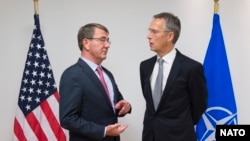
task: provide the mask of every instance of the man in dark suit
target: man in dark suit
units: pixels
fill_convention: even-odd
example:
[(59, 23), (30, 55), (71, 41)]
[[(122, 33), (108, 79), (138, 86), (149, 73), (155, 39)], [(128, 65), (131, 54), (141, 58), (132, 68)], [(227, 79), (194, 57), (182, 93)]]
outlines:
[[(174, 46), (180, 34), (181, 27), (180, 20), (174, 15), (170, 13), (164, 12), (154, 15), (148, 29), (149, 31), (147, 36), (151, 50), (157, 53), (157, 55), (141, 62), (140, 67), (140, 76), (142, 92), (146, 102), (146, 109), (144, 117), (143, 126), (142, 141), (197, 141), (196, 137), (194, 127), (205, 110), (207, 103), (207, 92), (202, 64), (180, 53)], [(158, 71), (160, 75), (161, 80), (157, 79)], [(157, 63), (161, 60), (162, 63)]]
[(79, 29), (78, 36), (78, 44), (81, 51), (81, 56), (75, 65), (73, 65), (66, 69), (61, 76), (59, 90), (60, 96), (59, 113), (61, 126), (69, 131), (69, 141), (120, 141), (119, 135), (128, 127), (128, 124), (124, 124), (118, 123), (118, 116), (123, 116), (131, 112), (131, 105), (124, 99), (119, 90), (112, 74), (112, 73), (102, 66), (101, 65), (102, 61), (106, 58), (108, 50), (110, 46), (109, 36), (109, 32), (107, 28), (100, 24), (94, 23), (89, 23)]

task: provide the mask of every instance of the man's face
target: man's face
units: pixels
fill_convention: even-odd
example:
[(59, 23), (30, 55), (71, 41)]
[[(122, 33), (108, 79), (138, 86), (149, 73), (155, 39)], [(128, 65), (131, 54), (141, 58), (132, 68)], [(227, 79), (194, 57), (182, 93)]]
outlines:
[(168, 45), (169, 44), (168, 37), (168, 30), (167, 32), (165, 28), (165, 23), (164, 19), (153, 19), (150, 24), (148, 30), (149, 30), (147, 36), (147, 37), (149, 41), (149, 45), (151, 50), (157, 53), (159, 53), (163, 51)]
[(87, 39), (88, 41), (86, 45), (85, 43), (85, 49), (87, 52), (88, 58), (95, 62), (95, 63), (99, 64), (105, 59), (106, 59), (109, 47), (110, 47), (109, 36), (104, 30), (96, 28), (94, 33), (93, 38), (89, 39)]

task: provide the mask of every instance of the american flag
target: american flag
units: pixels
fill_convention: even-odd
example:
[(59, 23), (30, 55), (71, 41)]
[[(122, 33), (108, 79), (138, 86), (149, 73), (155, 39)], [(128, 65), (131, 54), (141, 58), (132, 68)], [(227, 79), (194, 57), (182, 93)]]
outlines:
[(39, 15), (35, 13), (34, 18), (35, 23), (32, 37), (28, 52), (24, 70), (18, 100), (18, 105), (17, 110), (14, 121), (14, 140), (17, 141), (65, 141), (66, 137), (64, 131), (60, 125), (58, 120), (59, 110), (59, 96), (53, 75), (52, 68), (50, 64), (46, 49), (45, 50), (44, 41), (41, 33), (39, 19)]

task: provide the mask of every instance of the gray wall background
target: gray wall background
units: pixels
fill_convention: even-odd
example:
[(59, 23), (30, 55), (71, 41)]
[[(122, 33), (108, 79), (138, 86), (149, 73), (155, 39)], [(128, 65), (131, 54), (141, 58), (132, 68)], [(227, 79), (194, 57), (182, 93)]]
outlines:
[[(123, 141), (141, 141), (142, 122), (145, 106), (140, 87), (139, 76), (139, 62), (154, 55), (149, 49), (146, 37), (148, 25), (153, 15), (160, 12), (165, 11), (172, 12), (180, 18), (182, 23), (182, 32), (176, 47), (183, 53), (203, 63), (206, 51), (211, 34), (214, 2), (213, 0), (158, 0), (151, 1), (141, 0), (76, 0), (72, 1), (66, 0), (39, 0), (39, 6), (40, 22), (43, 35), (51, 64), (53, 68), (54, 75), (57, 85), (64, 69), (70, 65), (76, 62), (80, 54), (78, 49), (76, 35), (80, 26), (90, 22), (98, 22), (108, 27), (110, 31), (110, 35), (112, 42), (107, 59), (103, 64), (112, 71), (120, 89), (126, 99), (131, 102), (133, 109), (132, 114), (120, 119), (120, 122), (129, 124), (128, 128), (121, 136)], [(0, 140), (4, 141), (8, 141), (12, 140), (13, 134), (13, 122), (15, 114), (23, 70), (34, 24), (33, 14), (34, 14), (33, 0), (0, 0), (0, 58), (1, 62), (0, 85), (1, 94), (0, 103)], [(250, 27), (250, 0), (221, 0), (219, 12), (221, 19), (221, 24), (225, 42), (238, 110), (239, 124), (250, 124), (250, 113), (248, 107), (250, 107), (250, 95), (249, 91), (250, 67), (249, 58), (250, 48), (249, 43)]]

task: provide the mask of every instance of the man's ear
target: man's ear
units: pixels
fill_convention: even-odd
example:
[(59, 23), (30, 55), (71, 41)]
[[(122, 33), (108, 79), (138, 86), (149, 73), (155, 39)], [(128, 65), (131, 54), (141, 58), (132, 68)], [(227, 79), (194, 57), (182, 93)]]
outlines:
[(175, 34), (174, 36), (174, 32), (169, 32), (167, 36), (168, 40), (169, 41), (173, 41)]
[(90, 43), (88, 39), (85, 38), (82, 40), (83, 48), (85, 48), (85, 50), (89, 50), (89, 45)]

